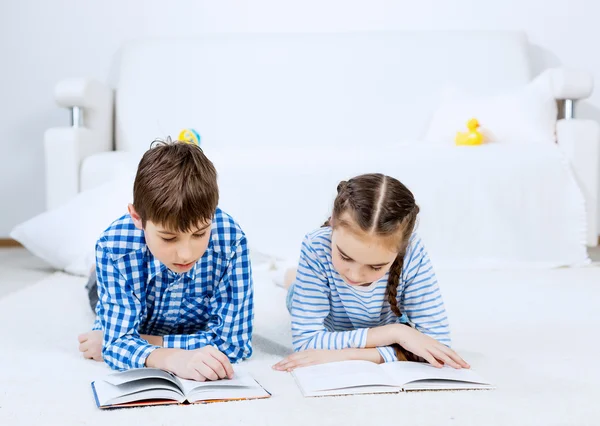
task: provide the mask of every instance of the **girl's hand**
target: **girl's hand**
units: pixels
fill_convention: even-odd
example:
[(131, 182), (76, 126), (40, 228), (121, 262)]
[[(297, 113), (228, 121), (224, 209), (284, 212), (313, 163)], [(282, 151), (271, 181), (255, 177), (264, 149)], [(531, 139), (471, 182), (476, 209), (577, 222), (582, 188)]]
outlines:
[(294, 353), (284, 359), (273, 366), (272, 368), (279, 371), (286, 371), (290, 372), (296, 368), (345, 360), (350, 358), (350, 354), (343, 350), (312, 349)]
[(457, 369), (464, 368), (470, 368), (469, 364), (451, 349), (434, 339), (408, 326), (402, 326), (402, 330), (398, 342), (403, 348), (424, 359), (432, 365), (436, 367), (440, 368), (445, 364)]

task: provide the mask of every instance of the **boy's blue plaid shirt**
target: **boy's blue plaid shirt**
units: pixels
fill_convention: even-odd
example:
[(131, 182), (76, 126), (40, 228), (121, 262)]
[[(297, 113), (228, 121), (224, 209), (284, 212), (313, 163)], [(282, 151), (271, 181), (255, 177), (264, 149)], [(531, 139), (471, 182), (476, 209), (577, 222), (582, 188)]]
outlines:
[(147, 356), (157, 348), (141, 338), (140, 334), (163, 336), (163, 347), (170, 348), (194, 349), (209, 345), (213, 345), (235, 362), (249, 357), (252, 352), (251, 342), (253, 313), (253, 287), (247, 242), (244, 233), (229, 215), (217, 209), (212, 221), (210, 241), (206, 252), (189, 272), (176, 275), (153, 256), (146, 244), (143, 231), (136, 229), (130, 215), (125, 215), (113, 223), (101, 236), (96, 246), (96, 265), (99, 301), (96, 309), (97, 317), (93, 329), (105, 330), (102, 354), (106, 363), (112, 368), (121, 370), (145, 366)]

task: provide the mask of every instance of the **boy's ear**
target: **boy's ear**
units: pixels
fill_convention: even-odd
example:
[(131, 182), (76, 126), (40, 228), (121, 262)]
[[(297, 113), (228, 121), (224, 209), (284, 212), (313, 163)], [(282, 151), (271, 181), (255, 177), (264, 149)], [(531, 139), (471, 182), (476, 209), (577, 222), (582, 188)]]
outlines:
[(128, 211), (133, 220), (134, 224), (138, 229), (143, 230), (143, 225), (142, 220), (140, 216), (135, 209), (132, 203), (128, 204)]

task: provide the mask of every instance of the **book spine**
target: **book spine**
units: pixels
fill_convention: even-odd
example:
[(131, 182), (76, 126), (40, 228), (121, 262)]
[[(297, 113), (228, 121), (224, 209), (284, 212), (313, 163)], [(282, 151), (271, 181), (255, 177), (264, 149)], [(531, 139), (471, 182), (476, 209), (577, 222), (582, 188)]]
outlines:
[(98, 408), (101, 408), (99, 400), (97, 394), (94, 384), (95, 384), (95, 382), (91, 382), (91, 386), (94, 396), (95, 401)]

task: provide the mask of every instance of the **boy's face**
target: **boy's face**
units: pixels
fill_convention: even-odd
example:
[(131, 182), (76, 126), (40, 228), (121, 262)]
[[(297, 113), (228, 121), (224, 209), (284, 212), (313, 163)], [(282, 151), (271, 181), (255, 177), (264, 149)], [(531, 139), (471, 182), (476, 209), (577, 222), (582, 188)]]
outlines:
[(190, 270), (194, 265), (204, 254), (210, 241), (211, 221), (200, 223), (193, 229), (189, 232), (184, 233), (167, 229), (162, 226), (151, 221), (146, 221), (145, 229), (142, 225), (142, 221), (131, 203), (128, 208), (131, 216), (136, 227), (144, 231), (146, 243), (153, 256), (155, 257), (172, 271), (176, 273), (184, 273)]

